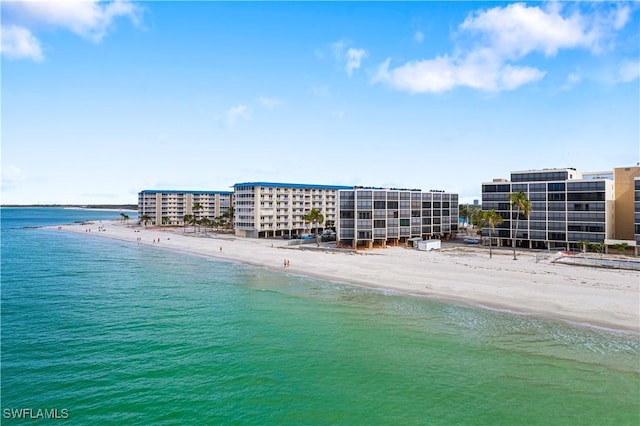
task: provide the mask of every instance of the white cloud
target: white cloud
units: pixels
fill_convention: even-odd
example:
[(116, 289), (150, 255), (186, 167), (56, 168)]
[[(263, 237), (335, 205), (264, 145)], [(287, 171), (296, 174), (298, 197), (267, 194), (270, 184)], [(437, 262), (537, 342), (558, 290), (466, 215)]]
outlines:
[(626, 83), (633, 81), (640, 78), (640, 61), (629, 61), (622, 63), (618, 69), (617, 78), (616, 77), (617, 82)]
[(451, 90), (457, 86), (462, 86), (489, 91), (512, 90), (524, 84), (542, 79), (546, 73), (531, 67), (525, 67), (468, 61), (458, 62), (454, 59), (445, 56), (434, 59), (410, 62), (391, 70), (389, 68), (390, 60), (388, 59), (379, 67), (372, 81), (377, 82), (385, 82), (397, 89), (413, 93), (438, 93)]
[(262, 96), (258, 98), (259, 103), (268, 109), (272, 109), (282, 104), (282, 102), (280, 99), (276, 98), (264, 97)]
[(250, 111), (248, 107), (240, 104), (232, 107), (226, 111), (224, 115), (225, 123), (228, 127), (233, 127), (239, 120), (244, 119), (248, 119), (250, 116)]
[(41, 61), (43, 58), (42, 49), (39, 41), (28, 29), (14, 25), (9, 25), (2, 28), (0, 46), (0, 51), (7, 59), (31, 59), (35, 61)]
[(359, 49), (349, 48), (346, 54), (346, 71), (348, 76), (352, 76), (353, 70), (360, 68), (361, 62), (367, 55), (366, 51), (363, 49)]
[(594, 35), (588, 32), (583, 17), (576, 13), (566, 18), (560, 15), (561, 10), (553, 5), (546, 11), (537, 6), (529, 7), (520, 3), (509, 5), (503, 8), (497, 7), (478, 13), (466, 19), (460, 26), (461, 30), (480, 33), (484, 45), (491, 48), (503, 57), (509, 59), (515, 59), (520, 58), (534, 51), (539, 51), (548, 56), (555, 55), (560, 48), (587, 47), (593, 43)]
[(352, 75), (353, 71), (360, 68), (363, 59), (367, 57), (367, 53), (365, 49), (359, 48), (348, 47), (348, 42), (344, 40), (340, 40), (331, 44), (331, 48), (333, 55), (341, 64), (344, 63), (345, 69), (348, 76)]
[(416, 33), (414, 35), (414, 40), (418, 43), (422, 43), (424, 40), (424, 33), (421, 31), (416, 31)]
[[(12, 26), (23, 29), (23, 41), (26, 34), (30, 34), (29, 42), (33, 47), (41, 44), (33, 33), (43, 29), (60, 28), (70, 31), (84, 38), (97, 43), (103, 39), (117, 18), (127, 18), (136, 25), (140, 22), (142, 9), (127, 0), (117, 0), (109, 2), (100, 2), (96, 0), (67, 0), (54, 2), (38, 1), (27, 1), (3, 2), (3, 20), (6, 25), (3, 31)], [(4, 33), (2, 53), (10, 57), (11, 50), (5, 50)], [(24, 58), (41, 59), (42, 55), (40, 52), (40, 56), (28, 55), (23, 55)]]
[[(577, 7), (565, 13), (561, 4), (553, 3), (540, 7), (517, 3), (501, 7), (495, 7), (472, 14), (459, 26), (459, 42), (452, 55), (439, 56), (435, 58), (410, 61), (392, 68), (390, 58), (381, 64), (372, 79), (372, 83), (386, 83), (396, 89), (413, 93), (428, 93), (449, 91), (458, 86), (464, 86), (486, 91), (513, 90), (526, 84), (541, 80), (547, 72), (530, 66), (522, 66), (515, 63), (532, 53), (539, 52), (546, 56), (555, 56), (560, 50), (580, 48), (599, 54), (606, 46), (612, 46), (615, 31), (623, 27), (629, 21), (630, 9), (624, 5), (605, 13), (597, 11), (587, 16), (582, 15)], [(634, 75), (632, 69), (624, 75)]]

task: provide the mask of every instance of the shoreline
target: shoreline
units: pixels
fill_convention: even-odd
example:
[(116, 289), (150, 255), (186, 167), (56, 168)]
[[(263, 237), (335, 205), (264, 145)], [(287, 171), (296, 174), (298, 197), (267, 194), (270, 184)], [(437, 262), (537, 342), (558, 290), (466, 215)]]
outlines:
[[(401, 247), (393, 247), (354, 253), (299, 248), (281, 240), (247, 239), (230, 234), (212, 234), (196, 236), (183, 233), (182, 229), (162, 229), (126, 224), (116, 221), (95, 222), (45, 227), (62, 231), (79, 233), (156, 247), (211, 259), (236, 262), (284, 273), (304, 276), (377, 290), (388, 290), (404, 295), (517, 315), (540, 317), (563, 322), (580, 327), (591, 327), (607, 331), (640, 336), (640, 274), (636, 271), (595, 268), (574, 265), (552, 264), (547, 260), (537, 261), (535, 253), (521, 252), (515, 262), (511, 257), (511, 252), (495, 250), (493, 259), (489, 259), (487, 249), (465, 247), (445, 249), (438, 252), (422, 252)], [(285, 259), (290, 261), (289, 267), (283, 265)]]

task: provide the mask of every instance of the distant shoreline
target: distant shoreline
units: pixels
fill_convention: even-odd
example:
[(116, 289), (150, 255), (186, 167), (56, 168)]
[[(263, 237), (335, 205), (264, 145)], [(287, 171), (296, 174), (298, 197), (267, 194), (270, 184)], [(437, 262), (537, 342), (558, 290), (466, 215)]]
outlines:
[(137, 211), (138, 207), (136, 204), (65, 204), (23, 204), (25, 205), (17, 204), (4, 204), (0, 206), (0, 207), (5, 208), (67, 208), (90, 209), (126, 210), (130, 210)]

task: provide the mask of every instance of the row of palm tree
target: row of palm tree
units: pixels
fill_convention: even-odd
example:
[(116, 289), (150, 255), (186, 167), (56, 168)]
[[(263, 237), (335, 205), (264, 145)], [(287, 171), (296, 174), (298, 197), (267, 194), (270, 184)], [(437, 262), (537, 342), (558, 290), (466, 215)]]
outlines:
[[(527, 221), (532, 211), (532, 206), (526, 195), (523, 191), (515, 193), (512, 193), (508, 196), (512, 206), (516, 208), (516, 224), (512, 238), (513, 260), (517, 260), (516, 250), (517, 234), (521, 215)], [(489, 240), (489, 250), (490, 258), (492, 258), (492, 234), (491, 232), (495, 230), (495, 226), (503, 223), (503, 218), (494, 210), (487, 210), (481, 212), (479, 221), (483, 224), (488, 226)]]
[(205, 227), (205, 234), (207, 228), (214, 228), (218, 230), (221, 228), (228, 228), (232, 227), (234, 214), (233, 207), (230, 208), (220, 216), (213, 219), (210, 219), (206, 217), (200, 218), (199, 213), (203, 208), (200, 203), (194, 203), (193, 207), (194, 215), (188, 214), (183, 216), (183, 226), (186, 233), (186, 225), (193, 225), (196, 233), (200, 231), (201, 227)]
[(516, 225), (514, 233), (512, 240), (513, 254), (513, 260), (517, 260), (516, 253), (516, 247), (517, 233), (519, 225), (520, 215), (527, 221), (532, 211), (532, 204), (523, 191), (518, 191), (520, 192), (510, 194), (509, 197), (512, 206), (516, 208)]

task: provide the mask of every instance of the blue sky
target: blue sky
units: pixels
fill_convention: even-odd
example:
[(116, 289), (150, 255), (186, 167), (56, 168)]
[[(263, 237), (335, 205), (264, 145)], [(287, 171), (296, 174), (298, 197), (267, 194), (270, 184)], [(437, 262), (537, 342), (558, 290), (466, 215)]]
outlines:
[(3, 2), (1, 60), (2, 203), (135, 203), (141, 189), (229, 190), (234, 183), (254, 181), (440, 189), (459, 193), (463, 203), (480, 197), (480, 183), (519, 170), (573, 166), (582, 171), (602, 171), (636, 164), (640, 159), (640, 5), (633, 3), (568, 3), (438, 2), (383, 3), (301, 2), (67, 2)]

